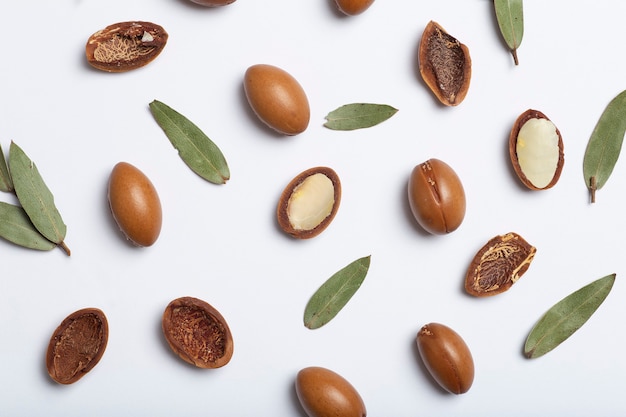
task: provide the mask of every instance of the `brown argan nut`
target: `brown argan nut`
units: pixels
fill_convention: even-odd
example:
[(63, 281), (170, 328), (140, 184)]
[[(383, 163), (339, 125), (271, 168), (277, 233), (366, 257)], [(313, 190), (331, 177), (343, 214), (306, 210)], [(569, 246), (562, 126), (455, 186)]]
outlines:
[(277, 217), (278, 223), (282, 230), (292, 236), (299, 239), (308, 239), (318, 235), (327, 228), (337, 213), (341, 198), (341, 184), (338, 176), (335, 171), (327, 167), (315, 167), (302, 172), (289, 183), (282, 193), (277, 208)]
[(181, 297), (170, 302), (162, 315), (162, 329), (166, 340), (173, 352), (186, 362), (200, 368), (218, 368), (224, 366), (230, 361), (233, 354), (234, 345), (232, 335), (226, 320), (217, 310), (205, 301), (191, 297)]
[(204, 6), (213, 7), (224, 6), (235, 2), (235, 0), (190, 0), (194, 3)]
[(304, 90), (294, 77), (282, 69), (271, 65), (259, 64), (248, 67), (244, 79), (244, 90), (250, 106), (261, 121), (271, 128), (284, 135), (296, 135), (305, 131), (308, 126), (310, 118), (310, 109), (308, 99)]
[(432, 234), (447, 234), (457, 229), (461, 224), (464, 218), (466, 210), (466, 201), (464, 189), (460, 180), (455, 172), (449, 165), (438, 159), (431, 159), (413, 168), (408, 185), (408, 197), (411, 210), (418, 223), (428, 232)]
[(543, 190), (551, 188), (557, 183), (562, 171), (564, 163), (564, 156), (562, 136), (551, 120), (540, 111), (529, 109), (518, 117), (511, 131), (509, 138), (509, 154), (514, 170), (523, 184), (531, 190)]
[(350, 16), (356, 15), (362, 13), (367, 9), (373, 4), (374, 0), (335, 0), (338, 9), (343, 13)]
[(365, 405), (361, 397), (355, 388), (344, 378), (338, 374), (328, 369), (320, 367), (307, 367), (298, 372), (295, 385), (297, 396), (304, 410), (309, 417), (325, 417), (330, 416), (353, 417), (366, 417), (366, 412)]
[(506, 234), (497, 236), (489, 240), (477, 253), (473, 259), (467, 271), (465, 279), (465, 290), (471, 295), (478, 297), (492, 296), (508, 290), (528, 269), (536, 252), (536, 248), (532, 246), (518, 234), (511, 232)]
[(108, 340), (108, 323), (106, 317), (102, 311), (96, 308), (86, 308), (77, 311), (66, 317), (53, 333), (48, 346), (46, 356), (46, 367), (51, 378), (59, 384), (71, 384), (77, 381), (96, 366), (104, 354)]
[(438, 384), (447, 391), (454, 394), (462, 394), (468, 391), (473, 383), (475, 370), (472, 355), (467, 345), (460, 335), (447, 326), (437, 323), (429, 323), (422, 327), (416, 338), (419, 354), (426, 368)]
[(125, 72), (145, 66), (156, 58), (167, 44), (168, 34), (161, 26), (153, 23), (140, 21), (129, 21), (114, 24), (96, 32), (89, 37), (86, 46), (86, 57), (89, 64), (97, 69), (108, 72)]
[(419, 48), (419, 70), (425, 82), (440, 102), (448, 106), (456, 106), (464, 100), (469, 88), (471, 76), (471, 60), (468, 48), (446, 32), (438, 23), (430, 20), (423, 33)]

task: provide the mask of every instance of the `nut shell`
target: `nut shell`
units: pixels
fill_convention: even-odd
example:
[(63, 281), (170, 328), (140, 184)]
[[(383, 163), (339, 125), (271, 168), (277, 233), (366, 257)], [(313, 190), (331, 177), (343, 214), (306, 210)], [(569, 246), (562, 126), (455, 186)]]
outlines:
[(366, 10), (373, 4), (374, 0), (335, 0), (338, 9), (343, 13), (350, 16), (357, 15), (362, 13)]
[(194, 3), (204, 6), (212, 7), (216, 7), (228, 5), (235, 2), (237, 0), (190, 0)]

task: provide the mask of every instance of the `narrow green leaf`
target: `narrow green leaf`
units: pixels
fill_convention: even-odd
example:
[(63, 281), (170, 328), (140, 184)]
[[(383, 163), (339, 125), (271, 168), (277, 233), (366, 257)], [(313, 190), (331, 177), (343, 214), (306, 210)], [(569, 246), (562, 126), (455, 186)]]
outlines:
[(180, 157), (197, 175), (214, 184), (223, 184), (230, 179), (230, 171), (224, 156), (219, 148), (192, 122), (184, 116), (162, 102), (155, 100), (148, 105), (154, 117), (172, 144), (178, 151)]
[(590, 191), (591, 197), (591, 203), (595, 202), (595, 197), (596, 191), (602, 188), (610, 176), (617, 162), (622, 146), (626, 129), (626, 89), (616, 96), (607, 106), (597, 123), (588, 142), (583, 161), (583, 172), (586, 185)]
[(495, 11), (498, 24), (503, 37), (513, 56), (515, 65), (519, 64), (517, 55), (517, 51), (522, 41), (524, 28), (523, 13), (523, 4), (522, 0), (494, 0)]
[(1, 145), (0, 147), (0, 191), (9, 192), (13, 192), (13, 186), (11, 178), (7, 167), (6, 158), (4, 154)]
[(568, 338), (582, 326), (588, 320), (607, 297), (614, 283), (616, 275), (612, 274), (595, 281), (569, 295), (551, 307), (537, 323), (531, 331), (525, 343), (524, 352), (528, 358), (537, 358), (552, 350)]
[(69, 248), (64, 244), (66, 232), (66, 227), (54, 203), (54, 197), (43, 180), (36, 166), (18, 145), (12, 141), (9, 152), (9, 166), (17, 197), (21, 205), (35, 227), (44, 237), (60, 246), (70, 256)]
[(56, 247), (56, 244), (50, 241), (41, 235), (34, 226), (26, 213), (22, 207), (17, 206), (0, 201), (0, 237), (20, 246), (38, 250), (50, 250)]
[(323, 125), (329, 129), (338, 130), (352, 130), (371, 127), (383, 122), (393, 116), (398, 110), (388, 105), (364, 103), (355, 103), (342, 106), (330, 112), (325, 118), (328, 121)]
[(356, 260), (337, 272), (326, 281), (312, 296), (306, 306), (304, 314), (304, 325), (310, 329), (316, 329), (322, 327), (334, 318), (338, 313), (347, 303), (360, 287), (367, 274), (369, 268), (371, 255)]

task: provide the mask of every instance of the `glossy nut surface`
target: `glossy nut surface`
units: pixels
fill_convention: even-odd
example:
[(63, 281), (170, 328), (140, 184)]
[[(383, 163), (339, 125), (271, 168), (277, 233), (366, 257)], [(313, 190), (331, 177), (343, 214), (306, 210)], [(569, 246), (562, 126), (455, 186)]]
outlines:
[(470, 351), (467, 345), (460, 335), (447, 326), (437, 323), (431, 323), (423, 326), (419, 332), (416, 339), (420, 356), (426, 368), (438, 384), (447, 391), (454, 394), (461, 394), (466, 392), (471, 388), (474, 378), (474, 362)]
[(413, 168), (408, 185), (408, 197), (411, 210), (418, 223), (428, 232), (432, 234), (447, 234), (457, 229), (461, 224), (465, 216), (466, 208), (466, 201), (464, 189), (460, 180), (455, 172), (449, 165), (438, 159), (431, 159)]
[(338, 9), (343, 13), (350, 16), (355, 15), (362, 13), (366, 10), (373, 4), (374, 0), (335, 0)]
[(297, 397), (306, 413), (309, 417), (325, 417), (329, 416), (348, 417), (366, 417), (366, 412), (365, 405), (361, 397), (355, 388), (344, 378), (338, 374), (328, 369), (320, 367), (307, 367), (298, 372), (295, 385)]

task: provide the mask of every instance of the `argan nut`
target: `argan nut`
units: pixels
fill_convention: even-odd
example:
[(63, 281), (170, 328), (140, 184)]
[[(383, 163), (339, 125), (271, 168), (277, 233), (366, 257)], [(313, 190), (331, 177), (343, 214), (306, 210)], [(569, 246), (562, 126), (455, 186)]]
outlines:
[(277, 208), (277, 218), (279, 226), (282, 230), (295, 238), (302, 239), (308, 239), (316, 236), (326, 229), (334, 218), (339, 208), (341, 197), (341, 184), (338, 176), (335, 171), (327, 167), (315, 167), (302, 172), (289, 183), (282, 193)]
[(154, 23), (138, 21), (129, 21), (114, 24), (96, 32), (89, 37), (86, 46), (86, 54), (87, 62), (93, 67), (106, 72), (125, 72), (142, 67), (153, 61), (162, 51), (168, 41), (168, 33), (160, 26)]
[(304, 410), (309, 417), (325, 417), (329, 416), (346, 417), (366, 417), (366, 412), (365, 405), (361, 397), (355, 388), (344, 378), (338, 374), (328, 369), (320, 367), (307, 367), (298, 372), (295, 385), (297, 396)]
[(518, 234), (512, 232), (491, 238), (475, 255), (467, 271), (465, 279), (465, 290), (471, 295), (478, 297), (492, 296), (508, 290), (528, 269), (536, 252), (536, 248), (532, 246)]
[(131, 242), (138, 246), (150, 246), (155, 243), (160, 234), (162, 223), (162, 210), (160, 200), (156, 190), (152, 183), (144, 173), (134, 166), (125, 162), (117, 163), (111, 172), (108, 184), (108, 198), (112, 214), (120, 229)]
[(523, 184), (531, 190), (544, 190), (553, 187), (557, 182), (561, 174), (564, 163), (564, 156), (562, 136), (552, 121), (540, 111), (529, 109), (518, 117), (511, 131), (509, 138), (509, 154), (514, 170)]
[(217, 310), (205, 301), (191, 297), (181, 297), (170, 302), (163, 313), (162, 322), (162, 329), (167, 342), (174, 353), (186, 362), (200, 368), (209, 369), (222, 367), (230, 361), (233, 354), (234, 345), (232, 335), (226, 320)]
[(367, 9), (373, 4), (374, 0), (335, 0), (338, 9), (343, 13), (350, 16), (357, 15), (364, 12)]
[(203, 6), (214, 7), (224, 6), (235, 2), (235, 0), (191, 0), (192, 2)]
[(437, 323), (431, 323), (423, 326), (417, 335), (416, 340), (419, 354), (426, 368), (438, 384), (447, 391), (454, 394), (464, 394), (472, 387), (475, 372), (473, 358), (467, 345), (460, 335), (447, 326)]
[(244, 88), (247, 99), (251, 107), (260, 120), (271, 128), (284, 135), (296, 135), (305, 131), (308, 126), (310, 118), (310, 109), (307, 96), (303, 88), (294, 77), (282, 69), (274, 66), (259, 63), (248, 68), (244, 78)]
[(449, 165), (438, 159), (431, 159), (415, 167), (411, 174), (408, 185), (408, 197), (411, 210), (416, 220), (427, 232), (438, 235), (452, 232), (460, 226), (465, 216), (466, 208), (466, 200), (463, 186), (457, 174)]
[(464, 100), (469, 88), (471, 76), (471, 60), (468, 48), (446, 32), (438, 23), (430, 20), (423, 33), (419, 48), (419, 71), (424, 81), (441, 103), (447, 106), (456, 106)]
[(48, 346), (46, 356), (46, 365), (48, 373), (53, 380), (61, 384), (71, 384), (79, 380), (96, 366), (104, 354), (108, 340), (108, 323), (106, 317), (102, 311), (96, 308), (85, 308), (71, 314), (63, 320), (53, 333)]

